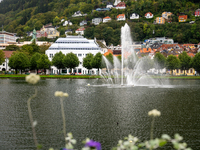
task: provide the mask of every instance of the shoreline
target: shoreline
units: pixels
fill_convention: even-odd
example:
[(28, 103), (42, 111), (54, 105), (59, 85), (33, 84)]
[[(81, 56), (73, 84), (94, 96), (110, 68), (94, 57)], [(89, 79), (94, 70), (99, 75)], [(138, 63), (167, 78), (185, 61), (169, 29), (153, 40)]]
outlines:
[[(98, 79), (96, 78), (100, 79), (104, 79), (101, 76), (97, 75), (40, 75), (41, 79)], [(200, 76), (150, 76), (153, 78), (171, 79), (185, 79), (189, 80), (187, 79), (194, 80), (200, 80)], [(0, 79), (6, 79), (10, 78), (15, 79), (24, 79), (26, 78), (24, 77), (28, 75), (20, 75), (22, 74), (18, 75), (19, 74), (15, 75), (16, 74), (12, 75), (6, 74), (4, 75), (0, 75)]]

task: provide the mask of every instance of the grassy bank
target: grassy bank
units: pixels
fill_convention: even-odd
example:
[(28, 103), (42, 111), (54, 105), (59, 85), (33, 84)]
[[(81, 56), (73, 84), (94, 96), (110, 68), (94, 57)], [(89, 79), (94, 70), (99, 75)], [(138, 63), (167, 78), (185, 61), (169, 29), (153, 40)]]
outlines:
[[(47, 78), (52, 79), (88, 79), (101, 78), (101, 76), (93, 75), (41, 75), (39, 76), (43, 79)], [(200, 76), (151, 76), (154, 78), (161, 78), (159, 77), (163, 78), (176, 79), (198, 79), (199, 81), (200, 77)], [(1, 73), (0, 78), (20, 78), (24, 79), (26, 75), (24, 74), (20, 75), (22, 74), (2, 74)]]

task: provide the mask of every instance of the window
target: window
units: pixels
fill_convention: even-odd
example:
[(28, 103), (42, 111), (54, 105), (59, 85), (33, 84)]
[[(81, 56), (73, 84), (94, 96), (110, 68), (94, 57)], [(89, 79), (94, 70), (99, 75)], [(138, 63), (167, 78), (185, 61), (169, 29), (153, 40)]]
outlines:
[(193, 73), (193, 69), (190, 69), (190, 73)]
[(78, 69), (78, 73), (81, 73), (82, 70), (80, 69)]
[(5, 64), (2, 65), (5, 66)]
[(53, 58), (53, 54), (49, 54), (49, 57), (52, 58)]
[(179, 69), (178, 68), (176, 72), (179, 73)]
[(80, 64), (81, 66), (82, 62), (80, 62)]
[(78, 54), (78, 57), (81, 57), (82, 55), (83, 54)]

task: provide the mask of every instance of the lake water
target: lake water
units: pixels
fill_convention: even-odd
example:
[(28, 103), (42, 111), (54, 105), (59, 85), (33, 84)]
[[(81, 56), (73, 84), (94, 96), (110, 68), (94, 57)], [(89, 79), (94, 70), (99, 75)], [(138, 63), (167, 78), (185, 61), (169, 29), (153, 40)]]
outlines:
[[(54, 91), (60, 91), (67, 92), (70, 96), (64, 100), (64, 105), (66, 120), (66, 128), (67, 132), (71, 132), (77, 141), (75, 148), (80, 149), (85, 145), (81, 143), (87, 137), (94, 140), (99, 141), (102, 145), (103, 150), (108, 150), (117, 145), (119, 139), (122, 139), (130, 134), (135, 136), (142, 140), (148, 140), (150, 136), (150, 132), (151, 118), (147, 116), (149, 110), (157, 109), (161, 112), (161, 116), (155, 119), (155, 124), (154, 137), (160, 137), (164, 132), (172, 136), (178, 132), (184, 139), (188, 146), (195, 150), (200, 149), (200, 80), (170, 80), (170, 85), (162, 88), (148, 87), (109, 88), (100, 86), (85, 86), (89, 83), (90, 85), (101, 84), (101, 80), (93, 79), (47, 79), (41, 81), (36, 85), (38, 90), (38, 96), (31, 101), (31, 106), (34, 120), (37, 120), (36, 133), (39, 143), (43, 145), (43, 149), (47, 149), (51, 147), (58, 149), (64, 147), (65, 143), (62, 132), (62, 119), (59, 98), (54, 97)], [(0, 102), (0, 150), (30, 150), (35, 149), (32, 135), (32, 131), (28, 115), (27, 100), (34, 92), (34, 86), (27, 84), (24, 80), (10, 79), (0, 79), (0, 93), (1, 97)], [(171, 149), (170, 146), (164, 149)]]

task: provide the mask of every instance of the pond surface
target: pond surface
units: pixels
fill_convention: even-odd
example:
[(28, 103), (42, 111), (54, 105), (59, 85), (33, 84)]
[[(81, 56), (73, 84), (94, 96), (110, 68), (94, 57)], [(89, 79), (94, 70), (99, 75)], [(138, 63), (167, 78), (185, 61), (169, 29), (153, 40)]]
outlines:
[[(188, 146), (195, 150), (200, 149), (200, 80), (170, 80), (170, 86), (161, 88), (145, 87), (109, 88), (101, 86), (96, 87), (87, 85), (101, 84), (101, 80), (93, 79), (46, 79), (39, 82), (36, 86), (38, 90), (38, 96), (31, 101), (31, 106), (34, 120), (37, 120), (36, 133), (38, 140), (43, 146), (45, 150), (51, 147), (58, 149), (65, 146), (65, 143), (62, 132), (62, 120), (60, 103), (59, 98), (54, 97), (54, 91), (60, 91), (67, 92), (70, 96), (64, 100), (64, 105), (66, 120), (66, 128), (67, 132), (71, 132), (77, 141), (75, 148), (80, 150), (85, 145), (81, 143), (86, 137), (101, 142), (103, 150), (108, 150), (117, 145), (118, 140), (122, 139), (130, 134), (137, 137), (142, 140), (148, 140), (150, 136), (150, 132), (151, 118), (147, 116), (149, 110), (157, 109), (161, 112), (161, 116), (156, 118), (155, 123), (154, 137), (159, 137), (165, 133), (171, 136), (178, 132), (183, 137)], [(0, 79), (0, 93), (1, 97), (0, 104), (0, 150), (30, 150), (35, 149), (32, 135), (32, 131), (28, 115), (27, 100), (34, 92), (34, 86), (27, 84), (24, 80), (8, 79)], [(164, 149), (171, 149), (170, 146)]]

